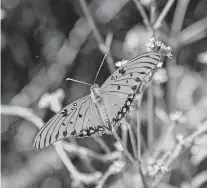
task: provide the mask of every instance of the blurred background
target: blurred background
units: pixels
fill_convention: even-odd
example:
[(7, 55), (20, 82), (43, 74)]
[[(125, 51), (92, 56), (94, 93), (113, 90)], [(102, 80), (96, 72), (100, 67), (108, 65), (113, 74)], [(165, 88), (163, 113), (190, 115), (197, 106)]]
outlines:
[[(94, 35), (94, 31), (85, 16), (83, 0), (78, 1), (66, 0), (1, 0), (1, 105), (17, 106), (31, 109), (34, 114), (44, 121), (48, 120), (63, 106), (89, 93), (89, 86), (64, 80), (68, 77), (86, 82), (93, 83), (94, 78), (105, 53), (111, 52), (98, 77), (97, 83), (101, 85), (116, 68), (115, 63), (123, 59), (129, 59), (145, 52), (145, 44), (153, 34), (146, 26), (133, 0), (94, 0), (86, 1), (86, 7), (96, 25), (100, 36)], [(162, 146), (162, 151), (166, 151), (174, 142), (174, 138), (167, 140), (165, 145), (160, 141), (166, 133), (169, 126), (169, 121), (174, 123), (174, 134), (188, 135), (198, 128), (198, 124), (207, 121), (207, 0), (193, 0), (167, 1), (139, 0), (140, 4), (144, 8), (152, 23), (157, 23), (154, 33), (156, 38), (171, 46), (174, 55), (172, 60), (164, 60), (164, 67), (154, 76), (152, 91), (146, 91), (143, 97), (141, 118), (142, 126), (143, 143), (147, 143), (148, 149), (153, 152)], [(74, 178), (65, 166), (52, 146), (38, 151), (32, 149), (33, 141), (38, 131), (38, 127), (31, 122), (14, 114), (6, 113), (1, 118), (1, 178), (2, 188), (37, 188), (94, 187), (96, 183), (87, 184)], [(186, 149), (175, 163), (172, 170), (162, 182), (159, 187), (179, 187), (184, 188), (207, 187), (207, 136), (203, 135), (199, 141), (199, 146)], [(83, 156), (79, 153), (66, 153), (79, 172), (83, 173), (105, 172), (114, 159), (106, 161)], [(114, 144), (115, 140), (111, 136), (105, 135), (99, 139), (86, 138), (65, 140), (77, 146), (81, 146), (102, 155), (119, 150)], [(139, 180), (133, 177), (134, 173), (129, 165), (120, 175), (113, 175), (105, 182), (104, 187), (139, 187)], [(40, 108), (40, 100), (44, 95), (55, 96), (58, 102), (45, 108)], [(128, 145), (131, 152), (131, 147), (128, 134), (123, 127), (118, 132)], [(171, 3), (160, 25), (156, 22), (167, 3)], [(153, 117), (153, 134), (149, 134), (149, 116)], [(182, 112), (178, 119), (173, 116), (176, 111)], [(132, 124), (136, 122), (136, 115), (129, 118)], [(108, 50), (104, 48), (105, 41), (111, 43)], [(148, 150), (143, 145), (143, 153)], [(154, 102), (149, 110), (150, 102)]]

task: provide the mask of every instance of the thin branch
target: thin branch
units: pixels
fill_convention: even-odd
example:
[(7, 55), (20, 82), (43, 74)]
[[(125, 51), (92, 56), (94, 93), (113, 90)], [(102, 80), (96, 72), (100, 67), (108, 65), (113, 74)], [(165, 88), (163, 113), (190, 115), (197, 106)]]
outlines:
[(174, 15), (172, 24), (171, 29), (171, 37), (173, 37), (177, 36), (177, 34), (181, 31), (185, 15), (188, 5), (190, 0), (179, 0), (176, 7)]
[(159, 16), (155, 22), (154, 26), (153, 27), (154, 29), (158, 29), (161, 25), (163, 20), (164, 20), (166, 16), (173, 4), (175, 0), (168, 0), (168, 1), (162, 11)]
[(128, 140), (128, 129), (124, 123), (121, 125), (121, 135), (122, 133), (121, 137), (125, 146), (127, 147), (128, 143), (127, 144)]
[(70, 173), (71, 173), (72, 178), (74, 178), (76, 180), (83, 182), (87, 184), (89, 184), (93, 182), (97, 182), (97, 181), (102, 175), (102, 173), (97, 171), (98, 172), (90, 173), (91, 174), (80, 173), (75, 167), (68, 156), (67, 155), (64, 149), (63, 150), (62, 142), (57, 142), (53, 144), (57, 152), (57, 153)]
[(138, 161), (141, 161), (142, 156), (141, 155), (141, 103), (143, 95), (143, 94), (142, 92), (139, 96), (138, 102), (136, 103), (138, 103), (137, 116), (137, 151)]
[(177, 84), (175, 80), (175, 75), (172, 74), (172, 70), (175, 68), (177, 59), (178, 47), (179, 41), (177, 37), (181, 29), (183, 24), (184, 18), (187, 8), (189, 1), (190, 0), (184, 0), (186, 1), (180, 0), (179, 0), (177, 4), (173, 19), (170, 34), (169, 44), (173, 47), (174, 51), (174, 58), (171, 60), (168, 59), (167, 62), (167, 66), (168, 82), (167, 86), (168, 110), (169, 112), (173, 112), (175, 109), (175, 103), (174, 103), (176, 96), (176, 92), (175, 88), (177, 88)]
[(129, 131), (130, 139), (133, 151), (135, 158), (136, 159), (138, 159), (137, 152), (136, 148), (137, 148), (136, 144), (136, 140), (134, 134), (130, 125), (126, 122), (125, 123), (127, 124)]
[(131, 154), (130, 154), (128, 150), (120, 138), (116, 132), (117, 131), (112, 131), (112, 133), (115, 138), (118, 142), (119, 143), (120, 143), (122, 147), (125, 154), (131, 162), (132, 164), (136, 164), (136, 165), (138, 168), (139, 170), (139, 165), (137, 165), (136, 161), (134, 159)]
[(150, 23), (149, 19), (145, 10), (141, 4), (139, 0), (133, 0), (133, 1), (135, 4), (142, 18), (145, 25), (149, 31), (152, 31), (152, 27)]
[(114, 72), (115, 70), (114, 61), (111, 54), (110, 45), (111, 44), (108, 44), (109, 46), (106, 46), (106, 42), (105, 44), (104, 40), (101, 35), (92, 17), (85, 1), (86, 0), (79, 0), (81, 6), (86, 18), (87, 18), (89, 24), (92, 30), (98, 44), (100, 50), (103, 54), (104, 55), (108, 54), (107, 58), (106, 56), (107, 61), (110, 71), (110, 72)]
[[(79, 181), (83, 182), (87, 184), (92, 182), (96, 182), (101, 176), (101, 172), (97, 172), (89, 174), (81, 173), (75, 168), (62, 147), (62, 141), (58, 141), (60, 142), (56, 142), (54, 145), (55, 148), (57, 153), (66, 167), (71, 174), (73, 178)], [(1, 105), (1, 114), (4, 115), (12, 115), (19, 116), (31, 122), (37, 127), (40, 129), (44, 124), (44, 122), (28, 108), (24, 108), (16, 106), (6, 105)]]
[(205, 37), (206, 36), (207, 22), (207, 17), (204, 18), (194, 23), (183, 30), (178, 34), (178, 39), (179, 43), (183, 45), (188, 44), (191, 42), (195, 42), (194, 41), (195, 36), (201, 37)]
[(151, 1), (150, 10), (150, 21), (151, 25), (153, 25), (155, 21), (155, 19), (156, 15), (155, 17), (156, 11), (156, 4), (155, 0), (153, 0)]
[(151, 148), (152, 144), (153, 146), (154, 138), (154, 104), (153, 87), (153, 81), (149, 87), (148, 86), (147, 95), (147, 109), (148, 117), (147, 115), (148, 120), (147, 135), (147, 142), (148, 148)]
[(107, 153), (110, 153), (111, 151), (111, 150), (106, 144), (101, 137), (96, 136), (92, 136), (91, 138), (100, 145), (103, 150)]
[[(179, 140), (179, 141), (175, 146), (170, 154), (168, 159), (165, 163), (165, 167), (168, 168), (172, 165), (173, 161), (177, 159), (182, 152), (184, 148), (185, 149), (192, 146), (194, 139), (202, 134), (203, 134), (207, 133), (207, 121), (206, 121), (201, 125), (200, 125), (198, 129), (190, 135), (188, 136), (184, 139)], [(161, 174), (159, 178), (156, 180), (155, 185), (156, 185), (160, 182), (164, 175), (165, 174)]]
[(121, 152), (116, 151), (114, 152), (110, 152), (112, 153), (102, 155), (91, 150), (87, 148), (79, 146), (74, 146), (74, 145), (67, 142), (63, 141), (63, 148), (67, 151), (71, 153), (76, 153), (79, 157), (79, 155), (84, 156), (91, 157), (97, 160), (103, 161), (104, 162), (113, 161), (121, 157), (122, 156)]
[(113, 136), (116, 138), (116, 139), (122, 146), (125, 154), (132, 163), (133, 164), (137, 167), (138, 171), (140, 174), (143, 184), (144, 188), (148, 188), (148, 186), (143, 172), (141, 168), (141, 163), (138, 158), (137, 162), (135, 159), (134, 161), (134, 159), (125, 146), (122, 141), (119, 137), (117, 133), (115, 132), (117, 131), (112, 131)]
[[(151, 147), (153, 143), (154, 133), (154, 124), (153, 126), (154, 118), (154, 104), (153, 87), (153, 81), (148, 88), (147, 93), (147, 116), (148, 120), (147, 133), (147, 144), (148, 148), (152, 148)], [(152, 0), (150, 8), (150, 21), (152, 25), (154, 24), (155, 20), (156, 7), (156, 3), (155, 0)], [(153, 37), (155, 37), (155, 30), (153, 27)]]

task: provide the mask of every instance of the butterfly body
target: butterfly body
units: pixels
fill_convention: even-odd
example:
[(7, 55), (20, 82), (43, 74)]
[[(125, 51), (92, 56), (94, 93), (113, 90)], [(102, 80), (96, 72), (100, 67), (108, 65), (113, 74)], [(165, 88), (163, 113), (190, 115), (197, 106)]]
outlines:
[(91, 92), (91, 98), (95, 105), (98, 110), (98, 112), (100, 116), (103, 123), (105, 129), (107, 130), (104, 130), (110, 132), (111, 130), (111, 126), (109, 118), (104, 104), (103, 94), (101, 89), (99, 85), (95, 84), (90, 88)]
[(160, 53), (149, 52), (136, 57), (129, 61), (117, 70), (100, 86), (96, 84), (92, 85), (90, 89), (90, 94), (70, 104), (64, 108), (46, 123), (41, 129), (36, 137), (33, 147), (36, 149), (43, 148), (59, 140), (69, 136), (78, 137), (89, 137), (93, 135), (111, 134), (114, 128), (118, 128), (120, 122), (126, 115), (129, 112), (136, 93), (138, 94), (142, 92), (146, 85), (151, 79), (154, 73), (158, 69), (157, 65), (160, 60)]

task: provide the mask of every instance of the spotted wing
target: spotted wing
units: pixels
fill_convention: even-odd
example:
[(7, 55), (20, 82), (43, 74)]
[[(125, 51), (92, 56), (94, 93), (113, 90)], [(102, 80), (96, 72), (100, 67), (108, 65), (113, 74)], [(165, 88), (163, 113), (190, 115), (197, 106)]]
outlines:
[(113, 73), (106, 81), (101, 87), (103, 94), (104, 103), (112, 125), (113, 125), (120, 121), (126, 114), (128, 112), (134, 98), (136, 91), (138, 93), (142, 91), (143, 86), (148, 82), (149, 82), (154, 73), (157, 69), (157, 65), (160, 59), (160, 55), (158, 53), (150, 52), (136, 57), (128, 62)]
[(82, 98), (78, 100), (67, 106), (58, 113), (45, 124), (40, 130), (38, 134), (35, 139), (34, 143), (33, 148), (37, 149), (46, 147), (55, 142), (66, 137), (72, 136), (77, 137), (83, 137), (90, 136), (94, 134), (100, 134), (105, 133), (105, 130), (102, 122), (96, 107), (94, 103), (92, 101), (89, 95), (87, 96)]

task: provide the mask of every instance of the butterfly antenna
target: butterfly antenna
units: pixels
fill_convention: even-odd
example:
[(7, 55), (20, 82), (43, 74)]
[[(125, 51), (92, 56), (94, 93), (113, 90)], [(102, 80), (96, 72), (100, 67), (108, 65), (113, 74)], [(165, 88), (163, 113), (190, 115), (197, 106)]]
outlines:
[(107, 54), (106, 54), (103, 59), (101, 64), (98, 70), (95, 78), (94, 83), (95, 85), (95, 83), (100, 71), (105, 59), (107, 56)]
[(68, 80), (73, 81), (79, 83), (80, 83), (92, 86), (91, 84), (81, 81), (69, 78), (67, 78), (66, 81), (70, 81)]

